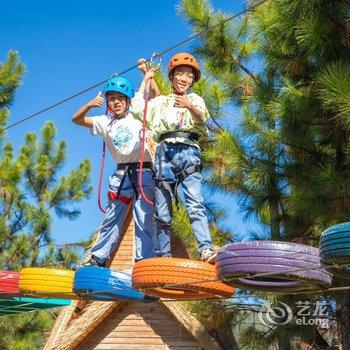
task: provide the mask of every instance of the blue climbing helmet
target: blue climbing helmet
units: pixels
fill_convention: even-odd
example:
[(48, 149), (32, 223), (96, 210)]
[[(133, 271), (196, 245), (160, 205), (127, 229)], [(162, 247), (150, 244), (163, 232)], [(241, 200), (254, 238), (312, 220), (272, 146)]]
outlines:
[(134, 97), (135, 93), (134, 89), (130, 81), (120, 76), (114, 75), (107, 81), (107, 82), (103, 89), (103, 93), (105, 94), (108, 92), (113, 91), (121, 93), (128, 97), (130, 99)]

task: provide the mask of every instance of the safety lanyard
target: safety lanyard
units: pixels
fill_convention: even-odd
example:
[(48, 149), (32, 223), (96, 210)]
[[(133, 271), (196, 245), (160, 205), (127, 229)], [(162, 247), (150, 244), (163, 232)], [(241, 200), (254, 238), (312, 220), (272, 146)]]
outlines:
[[(141, 138), (140, 159), (140, 163), (138, 177), (138, 183), (141, 197), (149, 204), (153, 205), (155, 203), (149, 199), (146, 195), (143, 189), (143, 164), (145, 156), (146, 129), (147, 117), (148, 105), (150, 92), (151, 80), (149, 79), (146, 84), (145, 94), (144, 99), (145, 99), (145, 103), (143, 115), (142, 129)], [(147, 71), (152, 68), (156, 71), (158, 70), (162, 62), (162, 58), (156, 51), (151, 57)], [(154, 60), (157, 56), (159, 60), (158, 64), (154, 64)]]

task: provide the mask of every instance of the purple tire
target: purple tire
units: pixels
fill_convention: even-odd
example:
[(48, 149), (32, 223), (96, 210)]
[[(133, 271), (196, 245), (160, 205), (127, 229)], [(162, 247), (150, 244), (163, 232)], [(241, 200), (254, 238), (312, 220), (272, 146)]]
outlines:
[[(216, 260), (216, 266), (217, 276), (225, 282), (235, 287), (257, 291), (280, 293), (288, 293), (326, 289), (331, 285), (332, 275), (325, 270), (320, 268), (319, 249), (295, 243), (276, 241), (249, 241), (226, 245), (219, 250)], [(262, 273), (270, 273), (274, 275), (257, 277), (251, 276)]]

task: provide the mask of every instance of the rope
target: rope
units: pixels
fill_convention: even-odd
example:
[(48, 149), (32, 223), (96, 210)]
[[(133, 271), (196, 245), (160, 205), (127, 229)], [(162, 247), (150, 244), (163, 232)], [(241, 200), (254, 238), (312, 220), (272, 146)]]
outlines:
[(149, 96), (151, 80), (148, 80), (146, 87), (145, 100), (145, 104), (143, 116), (142, 131), (141, 140), (140, 161), (139, 171), (138, 176), (138, 183), (141, 196), (148, 204), (152, 205), (155, 203), (154, 202), (147, 198), (146, 194), (144, 193), (143, 184), (143, 164), (145, 156), (145, 150), (146, 132), (147, 112), (148, 108)]
[[(98, 206), (101, 211), (101, 212), (106, 213), (106, 209), (102, 207), (101, 200), (101, 190), (102, 186), (104, 169), (105, 161), (105, 155), (106, 145), (104, 139), (103, 141), (103, 145), (102, 150), (101, 161), (99, 178), (98, 189)], [(114, 113), (110, 108), (108, 105), (108, 96), (106, 96), (106, 109), (105, 113), (107, 116), (109, 111), (110, 112), (112, 113), (112, 118), (114, 118), (116, 117)], [(100, 92), (99, 95), (101, 94)]]
[[(146, 129), (147, 119), (148, 103), (150, 98), (151, 79), (149, 79), (146, 84), (145, 93), (144, 100), (145, 98), (145, 104), (143, 114), (142, 128), (140, 156), (140, 163), (138, 177), (138, 183), (141, 195), (141, 196), (148, 204), (152, 205), (155, 203), (148, 198), (144, 192), (143, 187), (143, 164), (145, 156)], [(162, 63), (162, 59), (159, 53), (155, 52), (152, 55), (149, 61), (149, 65), (146, 64), (147, 70), (152, 69), (155, 71), (159, 69)], [(154, 60), (157, 56), (159, 60), (158, 64), (154, 64)]]
[(105, 151), (106, 145), (104, 140), (103, 142), (103, 146), (101, 158), (101, 162), (99, 178), (98, 189), (98, 206), (100, 210), (104, 213), (106, 213), (106, 209), (103, 208), (101, 202), (101, 190), (103, 178), (104, 169), (105, 159)]
[[(263, 0), (258, 2), (235, 14), (229, 17), (221, 22), (195, 34), (184, 40), (166, 49), (159, 53), (159, 55), (163, 55), (191, 41), (207, 33), (221, 25), (226, 23), (242, 15), (252, 11), (261, 5), (265, 3), (270, 0)], [(78, 92), (55, 103), (49, 106), (18, 121), (11, 124), (4, 128), (2, 128), (0, 132), (3, 132), (30, 119), (31, 119), (73, 99), (95, 88), (107, 82), (108, 78), (91, 86), (90, 86), (83, 90)], [(138, 64), (130, 67), (119, 73), (120, 76), (138, 67)], [(152, 57), (145, 59), (146, 63), (150, 61)]]

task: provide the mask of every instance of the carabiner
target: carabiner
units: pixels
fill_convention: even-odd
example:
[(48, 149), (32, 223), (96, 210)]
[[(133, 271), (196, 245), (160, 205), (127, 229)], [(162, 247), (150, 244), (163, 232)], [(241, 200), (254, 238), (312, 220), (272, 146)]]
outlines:
[[(154, 52), (149, 60), (146, 64), (147, 68), (147, 70), (152, 69), (154, 69), (154, 71), (157, 71), (160, 67), (162, 63), (162, 57), (159, 52)], [(155, 63), (155, 60), (158, 56), (158, 63)]]

